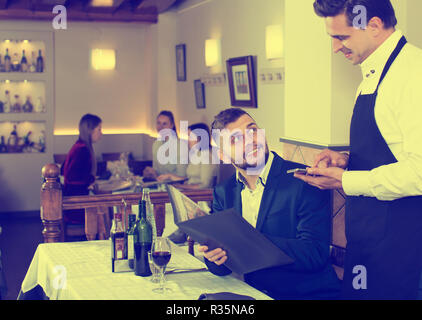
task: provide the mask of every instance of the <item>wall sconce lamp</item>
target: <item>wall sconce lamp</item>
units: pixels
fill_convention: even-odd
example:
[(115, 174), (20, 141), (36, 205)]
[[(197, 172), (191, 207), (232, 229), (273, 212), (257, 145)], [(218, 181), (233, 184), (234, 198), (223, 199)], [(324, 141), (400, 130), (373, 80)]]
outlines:
[(96, 7), (109, 7), (113, 6), (113, 0), (92, 0), (91, 2), (91, 6)]
[(219, 65), (221, 62), (221, 57), (220, 40), (218, 39), (207, 39), (205, 42), (205, 63), (207, 67), (211, 67)]
[(268, 60), (279, 59), (283, 58), (284, 51), (283, 40), (283, 32), (282, 25), (271, 25), (266, 27), (266, 57)]
[(115, 51), (116, 50), (108, 49), (92, 49), (91, 52), (91, 65), (94, 70), (111, 70), (115, 69), (116, 62)]

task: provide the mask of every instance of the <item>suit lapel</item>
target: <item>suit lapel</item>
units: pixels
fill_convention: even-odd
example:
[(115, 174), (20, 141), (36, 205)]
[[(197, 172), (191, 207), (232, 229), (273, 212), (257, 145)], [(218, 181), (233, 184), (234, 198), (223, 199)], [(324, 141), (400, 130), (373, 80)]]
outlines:
[(280, 183), (282, 179), (281, 175), (283, 174), (282, 168), (284, 160), (275, 153), (274, 154), (274, 158), (268, 177), (267, 183), (264, 189), (264, 192), (261, 200), (256, 227), (257, 230), (261, 230), (264, 222), (269, 212), (270, 208), (278, 189), (277, 187), (279, 183)]

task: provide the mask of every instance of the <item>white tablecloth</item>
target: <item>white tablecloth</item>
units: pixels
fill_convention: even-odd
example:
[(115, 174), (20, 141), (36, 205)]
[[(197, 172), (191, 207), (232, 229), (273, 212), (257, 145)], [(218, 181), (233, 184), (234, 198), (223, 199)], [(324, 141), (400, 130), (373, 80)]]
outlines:
[[(170, 274), (166, 275), (168, 287), (174, 290), (169, 294), (161, 294), (155, 293), (151, 290), (158, 285), (150, 282), (150, 276), (146, 278), (135, 276), (133, 272), (111, 273), (110, 240), (102, 241), (39, 244), (21, 287), (23, 293), (27, 292), (38, 285), (42, 287), (45, 293), (50, 299), (81, 300), (171, 300), (196, 300), (203, 293), (230, 292), (243, 295), (251, 296), (258, 300), (266, 300), (270, 298), (242, 281), (232, 276), (219, 277), (207, 272)], [(206, 267), (203, 262), (187, 253), (186, 247), (179, 247), (174, 245), (171, 260), (167, 268), (197, 268)]]

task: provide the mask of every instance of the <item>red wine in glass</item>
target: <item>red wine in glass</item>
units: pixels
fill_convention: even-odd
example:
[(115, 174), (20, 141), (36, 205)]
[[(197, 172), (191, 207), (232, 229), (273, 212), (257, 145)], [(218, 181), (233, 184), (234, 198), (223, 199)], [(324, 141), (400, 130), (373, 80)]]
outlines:
[(154, 253), (153, 251), (152, 257), (155, 264), (160, 267), (165, 267), (169, 262), (171, 258), (171, 253), (167, 251), (163, 251), (159, 252), (155, 251)]

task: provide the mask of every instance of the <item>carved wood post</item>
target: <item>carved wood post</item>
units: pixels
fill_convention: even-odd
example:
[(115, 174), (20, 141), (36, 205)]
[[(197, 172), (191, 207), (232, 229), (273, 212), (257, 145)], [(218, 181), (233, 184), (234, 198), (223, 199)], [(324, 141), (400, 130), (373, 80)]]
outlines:
[(47, 164), (42, 169), (42, 176), (44, 179), (41, 189), (40, 201), (41, 199), (40, 215), (44, 228), (42, 232), (44, 238), (44, 242), (63, 242), (64, 240), (62, 204), (62, 192), (61, 185), (59, 181), (59, 175), (60, 171), (57, 165), (53, 164)]

